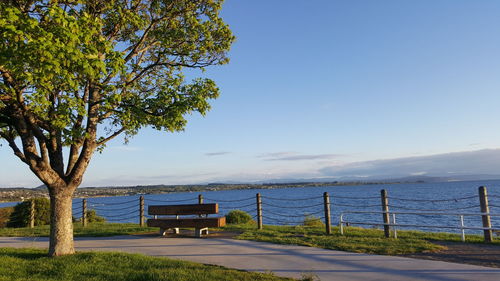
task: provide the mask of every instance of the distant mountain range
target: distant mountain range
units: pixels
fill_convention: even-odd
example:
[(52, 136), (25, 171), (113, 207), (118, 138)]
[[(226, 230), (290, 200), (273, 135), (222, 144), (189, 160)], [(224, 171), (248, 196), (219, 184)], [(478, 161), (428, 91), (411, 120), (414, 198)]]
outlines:
[[(496, 180), (500, 180), (500, 175), (480, 174), (482, 175), (465, 175), (443, 176), (431, 176), (421, 175), (402, 177), (379, 176), (375, 177), (345, 177), (337, 178), (333, 177), (321, 178), (303, 178), (295, 179), (291, 178), (263, 180), (252, 182), (256, 184), (277, 183), (285, 183), (318, 182), (389, 182), (393, 183), (398, 182), (404, 183), (421, 182), (431, 183), (436, 182), (466, 181)], [(234, 182), (233, 181), (224, 183), (236, 184), (245, 182)]]
[[(332, 177), (326, 178), (305, 178), (295, 179), (291, 178), (267, 180), (252, 182), (244, 182), (224, 181), (216, 183), (209, 183), (189, 185), (147, 185), (125, 186), (89, 187), (81, 187), (76, 190), (75, 197), (117, 196), (127, 196), (139, 194), (156, 194), (176, 192), (193, 192), (244, 189), (265, 189), (301, 187), (336, 186), (375, 184), (421, 183), (429, 183), (459, 181), (483, 181), (500, 179), (500, 175), (492, 175), (484, 174), (482, 175), (460, 175), (445, 177), (420, 175), (396, 178), (381, 177), (381, 178), (354, 177), (336, 178)], [(0, 201), (19, 201), (25, 198), (44, 197), (48, 197), (48, 189), (43, 185), (33, 188), (0, 188)]]
[[(276, 184), (280, 185), (287, 184), (314, 183), (356, 183), (360, 184), (365, 183), (419, 183), (431, 183), (442, 182), (465, 181), (498, 180), (500, 180), (500, 175), (486, 174), (480, 174), (476, 175), (465, 175), (443, 176), (433, 176), (421, 175), (401, 177), (379, 176), (381, 177), (342, 177), (338, 178), (334, 177), (310, 178), (286, 178), (251, 181), (227, 181), (211, 182), (189, 185), (166, 185), (162, 184), (158, 185), (119, 186), (108, 186), (107, 188), (145, 188), (153, 186), (175, 186), (179, 187), (184, 186), (201, 186), (206, 185), (210, 186), (225, 185), (239, 185), (252, 184), (257, 185)], [(45, 191), (47, 186), (41, 185), (31, 189), (36, 190)], [(8, 190), (26, 189), (22, 187), (8, 188), (3, 188)], [(99, 187), (82, 187), (80, 188), (101, 188)]]

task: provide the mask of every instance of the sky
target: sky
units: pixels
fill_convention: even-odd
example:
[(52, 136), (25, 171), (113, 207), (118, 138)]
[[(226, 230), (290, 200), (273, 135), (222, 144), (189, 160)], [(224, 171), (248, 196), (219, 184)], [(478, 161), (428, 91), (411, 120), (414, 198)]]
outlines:
[[(356, 176), (360, 177), (482, 173), (490, 174), (500, 170), (500, 15), (500, 0), (420, 0), (416, 1), (384, 0), (323, 0), (300, 1), (256, 0), (226, 0), (221, 15), (237, 37), (229, 56), (231, 60), (228, 65), (208, 68), (202, 75), (214, 79), (221, 90), (221, 96), (212, 103), (212, 110), (204, 117), (194, 114), (188, 117), (189, 122), (185, 130), (175, 134), (144, 129), (125, 146), (120, 138), (110, 143), (102, 154), (96, 153), (81, 186), (156, 184), (192, 184), (197, 183)], [(14, 156), (5, 142), (0, 141), (0, 187), (33, 187), (41, 184), (27, 167)]]

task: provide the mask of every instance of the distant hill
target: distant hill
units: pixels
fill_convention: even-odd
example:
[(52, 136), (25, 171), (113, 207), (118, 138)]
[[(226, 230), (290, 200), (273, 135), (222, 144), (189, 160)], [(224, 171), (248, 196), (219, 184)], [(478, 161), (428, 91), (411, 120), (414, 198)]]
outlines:
[(304, 178), (298, 179), (294, 178), (278, 179), (272, 179), (252, 182), (256, 184), (266, 184), (273, 183), (277, 184), (288, 183), (309, 183), (316, 182), (321, 183), (344, 182), (380, 182), (403, 183), (426, 182), (424, 183), (459, 181), (469, 181), (492, 180), (500, 180), (500, 175), (495, 175), (483, 174), (481, 175), (465, 175), (443, 176), (430, 176), (422, 175), (402, 177), (379, 176), (375, 177), (344, 177), (336, 178), (332, 177), (326, 178)]

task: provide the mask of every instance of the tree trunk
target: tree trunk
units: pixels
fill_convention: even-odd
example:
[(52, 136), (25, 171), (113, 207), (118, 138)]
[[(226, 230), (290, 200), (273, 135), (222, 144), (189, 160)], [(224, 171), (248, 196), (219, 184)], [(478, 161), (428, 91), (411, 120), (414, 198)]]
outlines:
[(66, 187), (58, 190), (54, 190), (50, 192), (51, 214), (50, 236), (49, 251), (49, 256), (59, 256), (73, 254), (75, 253), (73, 238), (72, 206), (72, 196), (74, 189)]

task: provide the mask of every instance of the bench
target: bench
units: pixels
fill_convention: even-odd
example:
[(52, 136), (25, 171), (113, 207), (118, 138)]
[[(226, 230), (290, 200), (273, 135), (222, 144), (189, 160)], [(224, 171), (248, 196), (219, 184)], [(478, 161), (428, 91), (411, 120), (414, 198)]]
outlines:
[[(218, 206), (217, 202), (212, 204), (195, 204), (173, 205), (150, 205), (148, 208), (148, 214), (154, 216), (154, 219), (147, 219), (147, 226), (152, 227), (160, 227), (160, 235), (164, 236), (167, 229), (172, 229), (175, 234), (179, 234), (179, 228), (195, 228), (195, 236), (200, 237), (204, 234), (208, 234), (208, 227), (220, 227), (225, 226), (225, 217), (220, 217), (208, 218), (208, 214), (218, 214)], [(178, 218), (183, 215), (197, 215), (200, 217), (194, 218)], [(175, 218), (157, 218), (157, 216), (175, 216)]]

